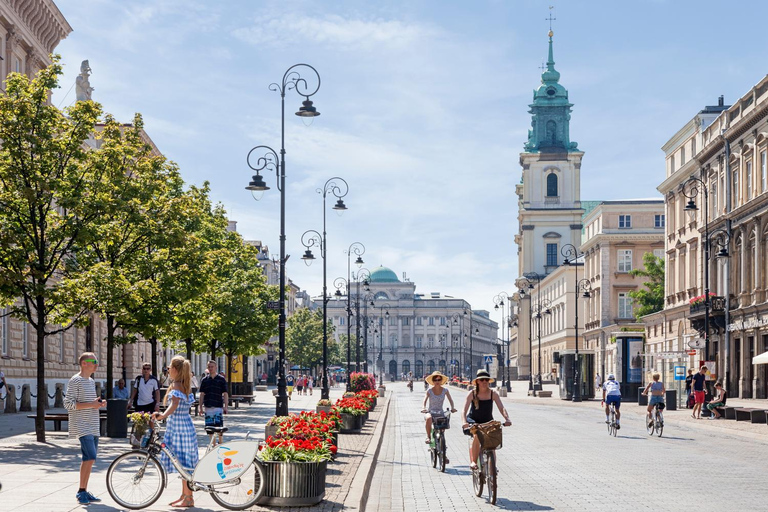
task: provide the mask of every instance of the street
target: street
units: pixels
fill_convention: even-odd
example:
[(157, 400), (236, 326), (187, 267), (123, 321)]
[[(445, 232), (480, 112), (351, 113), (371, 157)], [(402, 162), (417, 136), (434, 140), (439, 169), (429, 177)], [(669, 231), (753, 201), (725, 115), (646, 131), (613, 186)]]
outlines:
[[(540, 405), (524, 398), (526, 383), (515, 382), (512, 395), (503, 399), (510, 413), (512, 426), (504, 430), (504, 445), (497, 453), (499, 480), (497, 507), (507, 510), (634, 510), (677, 511), (694, 507), (697, 511), (750, 510), (768, 510), (768, 497), (763, 472), (768, 451), (768, 427), (761, 425), (766, 434), (724, 430), (705, 420), (689, 423), (690, 412), (686, 410), (667, 412), (663, 438), (647, 436), (641, 417), (645, 409), (631, 403), (623, 404), (622, 426), (616, 438), (609, 437), (599, 403), (593, 401), (575, 405), (552, 398), (548, 405)], [(424, 394), (422, 382), (416, 380), (413, 394), (400, 384), (387, 385), (394, 394), (366, 511), (411, 510), (478, 510), (491, 508), (484, 498), (474, 497), (470, 473), (467, 438), (461, 432), (461, 410), (467, 392), (449, 388), (459, 411), (452, 418), (447, 440), (450, 463), (444, 475), (431, 467), (420, 410)], [(493, 417), (501, 417), (496, 409)]]

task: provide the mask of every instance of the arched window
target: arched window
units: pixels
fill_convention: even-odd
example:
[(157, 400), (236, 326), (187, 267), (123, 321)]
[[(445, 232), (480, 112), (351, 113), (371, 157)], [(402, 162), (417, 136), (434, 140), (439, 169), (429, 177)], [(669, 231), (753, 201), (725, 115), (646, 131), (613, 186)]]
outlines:
[(389, 372), (393, 381), (397, 379), (397, 361), (393, 360), (391, 360), (389, 364)]
[(406, 375), (411, 371), (410, 361), (408, 360), (404, 360), (402, 363), (402, 373)]
[(439, 363), (439, 371), (444, 374), (448, 373), (447, 372), (447, 367), (446, 360), (440, 360)]
[(429, 360), (427, 366), (427, 372), (430, 374), (434, 372), (435, 370), (435, 364), (434, 360)]
[(552, 172), (547, 175), (546, 184), (547, 182), (546, 193), (547, 197), (558, 197), (558, 178), (556, 173)]

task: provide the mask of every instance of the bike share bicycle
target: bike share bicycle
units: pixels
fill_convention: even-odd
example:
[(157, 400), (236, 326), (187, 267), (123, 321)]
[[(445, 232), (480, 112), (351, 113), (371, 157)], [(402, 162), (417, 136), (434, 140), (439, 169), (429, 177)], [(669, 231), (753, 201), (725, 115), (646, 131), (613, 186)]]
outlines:
[[(450, 428), (450, 420), (451, 410), (447, 409), (439, 414), (431, 414), (432, 420), (432, 430), (431, 439), (429, 447), (431, 461), (433, 468), (439, 466), (440, 472), (445, 472), (446, 466), (448, 462), (446, 441), (445, 438), (445, 430)], [(427, 413), (424, 409), (423, 413)]]
[(243, 510), (254, 506), (264, 492), (264, 472), (260, 463), (256, 458), (259, 444), (254, 441), (235, 441), (219, 444), (214, 450), (213, 435), (227, 432), (227, 427), (206, 427), (206, 433), (211, 436), (205, 455), (200, 459), (192, 474), (185, 470), (173, 453), (162, 442), (158, 425), (153, 421), (141, 441), (141, 448), (129, 451), (117, 457), (110, 465), (107, 472), (107, 489), (113, 500), (121, 506), (130, 509), (140, 509), (148, 507), (158, 500), (167, 484), (168, 474), (158, 458), (161, 453), (165, 453), (191, 491), (208, 492), (216, 503), (230, 510)]
[(664, 403), (656, 403), (653, 407), (652, 417), (649, 421), (646, 417), (646, 425), (648, 434), (652, 436), (655, 432), (661, 438), (663, 431), (663, 417), (661, 412), (664, 408)]
[[(472, 468), (472, 472), (473, 486), (476, 496), (481, 497), (483, 494), (484, 486), (487, 493), (487, 501), (495, 505), (497, 498), (497, 492), (498, 470), (496, 464), (496, 450), (502, 447), (502, 424), (498, 421), (492, 421), (481, 424), (475, 424), (470, 427), (470, 432), (478, 437), (480, 443), (481, 451), (477, 463), (477, 467)], [(473, 440), (470, 438), (470, 446)]]
[(608, 431), (609, 435), (616, 437), (618, 428), (618, 425), (616, 421), (616, 409), (614, 403), (610, 403), (609, 408), (610, 409), (608, 425)]

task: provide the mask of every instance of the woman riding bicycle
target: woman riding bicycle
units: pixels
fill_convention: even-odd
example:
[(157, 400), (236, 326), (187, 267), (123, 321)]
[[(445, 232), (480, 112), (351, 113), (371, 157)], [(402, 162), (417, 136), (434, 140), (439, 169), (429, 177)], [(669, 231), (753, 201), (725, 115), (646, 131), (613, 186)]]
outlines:
[(490, 384), (494, 381), (486, 370), (480, 369), (471, 384), (475, 388), (468, 394), (462, 414), (464, 434), (474, 437), (470, 448), (470, 468), (475, 470), (480, 450), (480, 443), (476, 435), (472, 434), (470, 430), (471, 424), (480, 424), (493, 421), (493, 406), (495, 402), (505, 421), (504, 426), (511, 426), (508, 413), (501, 402), (499, 395), (494, 391), (490, 389)]
[[(451, 412), (456, 412), (455, 405), (448, 389), (443, 388), (442, 385), (448, 381), (448, 377), (436, 370), (424, 380), (428, 383), (430, 383), (434, 386), (426, 392), (423, 404), (422, 412), (425, 416), (427, 437), (425, 443), (429, 445), (431, 441), (432, 425), (432, 415), (440, 415), (444, 414), (444, 401), (447, 398), (451, 406)], [(427, 410), (427, 403), (429, 403), (429, 407)]]
[[(650, 389), (651, 397), (648, 403), (647, 410), (647, 422), (651, 424), (653, 423), (653, 417), (652, 412), (655, 405), (658, 404), (661, 412), (664, 408), (665, 386), (660, 380), (660, 373), (656, 372), (652, 375), (653, 381), (647, 385), (642, 394), (647, 396)], [(663, 418), (660, 411), (660, 413), (660, 417), (663, 425)]]

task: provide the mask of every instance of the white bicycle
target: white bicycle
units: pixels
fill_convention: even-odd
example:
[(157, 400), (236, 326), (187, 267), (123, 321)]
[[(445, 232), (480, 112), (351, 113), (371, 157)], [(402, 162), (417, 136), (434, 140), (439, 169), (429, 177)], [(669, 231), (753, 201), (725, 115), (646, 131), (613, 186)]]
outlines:
[[(142, 439), (141, 447), (122, 454), (113, 461), (107, 471), (107, 489), (113, 500), (121, 506), (130, 509), (142, 509), (150, 506), (158, 500), (167, 484), (168, 475), (158, 458), (161, 452), (166, 454), (191, 491), (208, 492), (216, 503), (230, 510), (243, 510), (254, 506), (264, 492), (264, 472), (260, 462), (256, 459), (259, 443), (252, 441), (235, 441), (218, 445), (214, 450), (212, 435), (205, 454), (199, 461), (192, 474), (186, 471), (175, 456), (162, 442), (158, 428), (155, 424)], [(223, 427), (205, 427), (208, 435), (223, 433), (229, 429)]]

